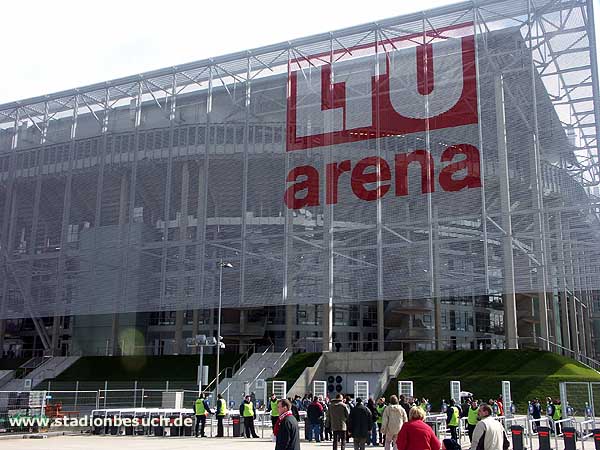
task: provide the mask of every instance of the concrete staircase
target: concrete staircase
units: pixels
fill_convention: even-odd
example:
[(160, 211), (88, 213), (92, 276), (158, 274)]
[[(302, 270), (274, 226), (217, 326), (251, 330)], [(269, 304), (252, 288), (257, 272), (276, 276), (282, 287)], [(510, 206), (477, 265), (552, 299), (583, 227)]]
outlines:
[(314, 366), (306, 368), (293, 386), (288, 386), (288, 396), (298, 395), (302, 396), (308, 392), (313, 392), (313, 381), (325, 381), (331, 376), (335, 377), (342, 376), (343, 393), (353, 393), (354, 381), (369, 381), (370, 396), (377, 397), (386, 390), (391, 380), (398, 376), (404, 364), (402, 351), (383, 351), (381, 352), (324, 352)]
[[(67, 369), (79, 359), (79, 356), (72, 356), (68, 357), (50, 357), (44, 358), (44, 361), (23, 378), (14, 378), (14, 372), (8, 382), (3, 385), (1, 384), (2, 380), (0, 377), (0, 389), (3, 391), (21, 391), (33, 389), (40, 383), (46, 379), (53, 379)], [(25, 387), (29, 385), (29, 379), (31, 382), (31, 387)]]
[(15, 376), (16, 371), (14, 370), (0, 370), (0, 389), (14, 378)]
[(292, 353), (286, 349), (282, 352), (269, 352), (268, 350), (261, 353), (254, 353), (231, 378), (224, 378), (219, 384), (219, 392), (221, 392), (228, 403), (232, 400), (237, 406), (241, 403), (245, 394), (253, 392), (256, 394), (256, 398), (262, 400), (264, 396), (264, 387), (260, 387), (260, 380), (264, 380), (275, 376), (290, 358)]

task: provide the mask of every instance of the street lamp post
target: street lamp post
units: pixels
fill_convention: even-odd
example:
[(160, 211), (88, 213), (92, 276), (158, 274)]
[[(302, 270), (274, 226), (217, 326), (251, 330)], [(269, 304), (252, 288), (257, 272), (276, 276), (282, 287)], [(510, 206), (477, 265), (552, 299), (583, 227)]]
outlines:
[(223, 258), (221, 258), (218, 264), (219, 270), (219, 301), (218, 306), (217, 329), (217, 337), (216, 335), (217, 344), (216, 373), (215, 400), (219, 392), (219, 385), (220, 363), (220, 349), (222, 345), (221, 330), (221, 321), (222, 299), (222, 290), (223, 268), (233, 268), (233, 265), (231, 263), (223, 261)]

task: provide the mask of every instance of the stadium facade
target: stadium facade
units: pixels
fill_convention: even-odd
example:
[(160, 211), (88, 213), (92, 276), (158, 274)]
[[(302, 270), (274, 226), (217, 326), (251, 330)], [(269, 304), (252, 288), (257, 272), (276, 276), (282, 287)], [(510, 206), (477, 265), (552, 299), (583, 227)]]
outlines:
[(198, 333), (217, 335), (217, 305), (222, 302), (222, 335), (230, 350), (272, 342), (276, 347), (323, 350), (538, 348), (557, 351), (591, 363), (600, 339), (600, 240), (598, 140), (598, 78), (592, 0), (477, 0), (419, 13), (0, 106), (0, 348), (9, 354), (64, 353), (100, 354), (187, 353), (185, 339)]

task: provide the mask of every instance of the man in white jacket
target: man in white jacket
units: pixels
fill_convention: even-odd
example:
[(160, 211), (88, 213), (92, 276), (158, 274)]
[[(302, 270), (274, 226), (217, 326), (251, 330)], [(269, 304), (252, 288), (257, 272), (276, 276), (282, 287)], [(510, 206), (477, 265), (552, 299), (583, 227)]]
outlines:
[(405, 410), (399, 403), (397, 396), (391, 395), (389, 404), (385, 409), (382, 416), (382, 422), (381, 431), (385, 436), (385, 450), (390, 450), (390, 445), (392, 445), (395, 450), (397, 450), (397, 446), (396, 442), (397, 436), (402, 426), (408, 419)]
[[(482, 404), (478, 410), (479, 421), (476, 426), (473, 435), (471, 450), (504, 450), (509, 449), (507, 445), (509, 442), (504, 429), (500, 422), (496, 420), (492, 417), (492, 408), (487, 404)], [(479, 443), (483, 439), (482, 445)]]

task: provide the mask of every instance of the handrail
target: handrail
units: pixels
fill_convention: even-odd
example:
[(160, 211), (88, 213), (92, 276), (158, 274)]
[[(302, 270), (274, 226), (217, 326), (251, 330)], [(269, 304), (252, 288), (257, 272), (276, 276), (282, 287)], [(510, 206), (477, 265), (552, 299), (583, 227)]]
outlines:
[(266, 355), (273, 346), (273, 344), (271, 344), (263, 351), (262, 356)]
[(266, 368), (263, 368), (256, 376), (248, 385), (249, 386), (253, 385), (266, 370)]
[(210, 385), (211, 387), (216, 380), (217, 383), (217, 389), (218, 387), (218, 383), (222, 373), (229, 369), (230, 368), (224, 368), (224, 369), (220, 371), (217, 375), (208, 385), (204, 386), (203, 387), (203, 391), (210, 391)]
[(288, 352), (288, 348), (286, 348), (279, 356), (276, 361), (272, 364), (272, 368), (275, 368), (277, 364), (284, 355)]

